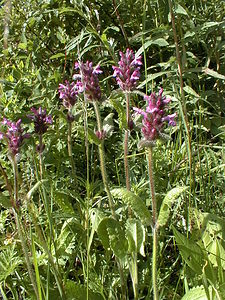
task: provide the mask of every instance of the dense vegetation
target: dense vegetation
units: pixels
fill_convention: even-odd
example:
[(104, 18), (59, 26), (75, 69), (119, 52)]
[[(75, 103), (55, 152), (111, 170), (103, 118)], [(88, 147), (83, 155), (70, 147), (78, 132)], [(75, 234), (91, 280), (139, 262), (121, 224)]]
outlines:
[[(1, 21), (0, 132), (0, 298), (5, 299), (79, 299), (144, 299), (225, 300), (225, 201), (224, 194), (225, 148), (225, 100), (225, 2), (221, 0), (112, 0), (2, 0), (0, 8)], [(119, 79), (125, 62), (119, 63), (131, 49), (133, 80), (131, 86), (124, 86)], [(148, 136), (143, 126), (155, 129)], [(159, 99), (152, 103), (145, 109), (148, 99)], [(160, 99), (161, 87), (165, 96)]]

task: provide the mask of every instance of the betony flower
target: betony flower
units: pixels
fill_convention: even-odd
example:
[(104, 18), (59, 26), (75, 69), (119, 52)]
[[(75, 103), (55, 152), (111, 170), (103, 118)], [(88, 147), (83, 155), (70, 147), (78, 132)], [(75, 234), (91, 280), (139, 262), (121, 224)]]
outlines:
[(24, 139), (28, 138), (31, 136), (28, 134), (23, 134), (23, 130), (21, 127), (21, 119), (20, 119), (16, 122), (12, 122), (9, 120), (5, 118), (4, 118), (2, 122), (3, 125), (7, 126), (7, 130), (6, 133), (2, 132), (0, 134), (0, 139), (6, 138), (11, 155), (13, 156), (17, 155)]
[(58, 92), (60, 93), (59, 98), (63, 100), (63, 104), (67, 109), (71, 109), (75, 104), (77, 99), (78, 91), (80, 91), (80, 87), (79, 82), (75, 83), (76, 82), (69, 83), (66, 79), (65, 84), (59, 84)]
[(89, 101), (99, 101), (101, 98), (101, 91), (99, 83), (98, 75), (102, 73), (102, 72), (99, 65), (95, 67), (93, 67), (93, 63), (88, 61), (85, 62), (87, 63), (80, 62), (76, 62), (75, 65), (75, 69), (80, 71), (79, 72), (79, 73), (73, 75), (73, 80), (77, 80), (76, 85), (77, 89), (80, 93), (84, 91)]
[(136, 59), (134, 53), (132, 49), (127, 49), (125, 53), (120, 52), (120, 60), (118, 64), (120, 66), (114, 66), (112, 67), (114, 71), (113, 76), (116, 77), (117, 84), (118, 84), (120, 88), (124, 91), (130, 91), (134, 89), (135, 88), (140, 77), (140, 66), (142, 65), (141, 56), (138, 56)]
[(46, 110), (47, 109), (42, 109), (40, 106), (38, 110), (34, 109), (36, 108), (31, 108), (31, 111), (34, 113), (26, 116), (31, 119), (34, 123), (34, 129), (35, 133), (36, 133), (40, 135), (44, 134), (47, 131), (49, 124), (52, 124), (52, 119), (51, 115), (47, 115)]
[(143, 116), (142, 125), (142, 131), (144, 138), (145, 141), (150, 142), (154, 141), (159, 138), (163, 136), (163, 131), (165, 123), (168, 122), (168, 125), (173, 126), (177, 125), (174, 119), (176, 117), (176, 113), (170, 115), (166, 115), (166, 107), (167, 105), (170, 101), (170, 99), (162, 95), (163, 93), (163, 89), (161, 88), (157, 96), (154, 92), (149, 96), (145, 95), (145, 97), (144, 97), (148, 104), (145, 110), (144, 110), (137, 108), (133, 108), (136, 113), (141, 115)]

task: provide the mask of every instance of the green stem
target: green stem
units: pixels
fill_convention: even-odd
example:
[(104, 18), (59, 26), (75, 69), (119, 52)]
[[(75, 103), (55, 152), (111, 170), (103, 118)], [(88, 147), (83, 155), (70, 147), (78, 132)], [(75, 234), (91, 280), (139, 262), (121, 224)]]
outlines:
[(157, 215), (157, 203), (155, 193), (154, 179), (153, 172), (153, 165), (152, 148), (151, 146), (148, 150), (148, 164), (149, 180), (151, 193), (152, 203), (152, 216), (153, 224), (152, 228), (153, 240), (152, 263), (152, 280), (153, 294), (153, 298), (154, 300), (158, 300), (159, 298), (158, 294), (157, 273), (157, 252), (158, 236)]
[[(68, 149), (68, 153), (71, 165), (72, 173), (73, 176), (76, 181), (75, 170), (75, 164), (73, 159), (72, 144), (72, 121), (70, 120), (68, 120), (68, 134), (67, 139)], [(71, 116), (72, 115), (70, 111), (68, 112), (68, 116)]]
[(19, 237), (21, 242), (22, 249), (24, 254), (28, 272), (34, 290), (37, 298), (39, 300), (39, 295), (32, 266), (29, 256), (26, 241), (25, 235), (23, 233), (21, 222), (19, 217), (18, 216), (18, 208), (17, 208), (19, 201), (18, 195), (19, 191), (18, 176), (18, 168), (15, 156), (12, 157), (12, 162), (14, 174), (14, 201), (15, 207), (12, 208), (13, 213), (15, 218), (17, 228)]
[[(108, 180), (105, 164), (105, 157), (104, 144), (104, 140), (101, 140), (101, 142), (98, 147), (99, 149), (100, 166), (101, 168), (102, 177), (105, 188), (108, 198), (109, 204), (113, 218), (117, 219), (116, 218), (113, 200), (110, 190)], [(98, 126), (98, 131), (101, 132), (102, 132), (102, 124), (98, 104), (95, 100), (93, 103), (96, 115), (97, 122)]]
[[(113, 218), (116, 219), (116, 217), (114, 205), (112, 196), (110, 191), (107, 174), (105, 164), (105, 159), (104, 144), (104, 140), (101, 140), (101, 142), (99, 145), (99, 150), (100, 164), (102, 176), (103, 181), (108, 198), (111, 211), (112, 215)], [(126, 286), (124, 278), (123, 270), (119, 259), (117, 257), (116, 260), (118, 267), (120, 275), (121, 286), (122, 294), (122, 299), (126, 300)], [(93, 103), (96, 115), (97, 123), (99, 132), (102, 132), (102, 123), (99, 109), (98, 104), (95, 100)]]

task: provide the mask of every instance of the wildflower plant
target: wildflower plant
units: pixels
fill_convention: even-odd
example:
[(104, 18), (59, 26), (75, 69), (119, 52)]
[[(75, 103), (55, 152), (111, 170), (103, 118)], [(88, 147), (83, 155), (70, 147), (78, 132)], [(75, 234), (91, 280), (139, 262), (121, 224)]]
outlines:
[[(124, 165), (126, 182), (126, 186), (127, 190), (130, 190), (130, 179), (128, 158), (129, 130), (132, 130), (133, 124), (130, 114), (130, 92), (136, 88), (137, 83), (140, 78), (140, 68), (142, 64), (142, 56), (135, 57), (133, 50), (127, 49), (125, 53), (119, 51), (120, 59), (117, 66), (112, 67), (114, 71), (113, 76), (115, 77), (120, 89), (124, 92), (126, 101), (126, 122), (127, 122), (125, 130), (124, 145)], [(131, 212), (128, 213), (131, 214)]]
[(171, 126), (175, 126), (176, 124), (175, 120), (176, 113), (170, 115), (166, 115), (167, 106), (171, 99), (163, 95), (163, 90), (164, 89), (160, 88), (158, 95), (154, 92), (149, 96), (145, 95), (144, 97), (147, 102), (147, 106), (146, 106), (145, 110), (134, 107), (133, 109), (135, 113), (141, 115), (143, 119), (142, 120), (142, 128), (141, 130), (144, 137), (142, 141), (139, 143), (140, 147), (153, 146), (156, 140), (161, 138), (165, 138), (164, 128), (167, 123)]
[(147, 105), (145, 109), (133, 108), (136, 114), (140, 114), (142, 117), (142, 126), (141, 130), (144, 137), (139, 143), (140, 148), (144, 147), (148, 148), (148, 153), (147, 158), (150, 188), (152, 204), (152, 228), (153, 240), (152, 263), (152, 278), (153, 294), (154, 300), (158, 300), (159, 298), (158, 288), (157, 271), (157, 267), (158, 229), (159, 225), (158, 224), (157, 201), (156, 201), (154, 180), (153, 167), (153, 159), (152, 150), (156, 140), (165, 137), (164, 133), (164, 128), (167, 123), (171, 126), (175, 126), (176, 124), (175, 120), (176, 113), (169, 115), (166, 114), (167, 106), (170, 101), (171, 100), (163, 95), (163, 90), (164, 89), (160, 88), (158, 95), (154, 92), (149, 96), (145, 95), (145, 100), (147, 101)]
[(21, 147), (24, 140), (25, 139), (30, 137), (30, 135), (28, 134), (23, 134), (23, 130), (24, 131), (21, 127), (21, 120), (20, 118), (17, 122), (13, 122), (5, 118), (4, 118), (2, 122), (3, 125), (7, 127), (7, 131), (5, 132), (0, 132), (0, 139), (4, 139), (5, 138), (8, 144), (9, 152), (12, 157), (15, 157), (19, 152)]

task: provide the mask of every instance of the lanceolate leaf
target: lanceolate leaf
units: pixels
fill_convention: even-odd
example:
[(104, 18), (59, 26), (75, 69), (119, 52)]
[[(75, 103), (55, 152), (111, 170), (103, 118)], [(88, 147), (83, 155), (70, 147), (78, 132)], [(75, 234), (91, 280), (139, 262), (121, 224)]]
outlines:
[(186, 187), (176, 187), (167, 193), (161, 205), (159, 214), (158, 219), (158, 225), (160, 226), (164, 226), (168, 220), (171, 208), (174, 203), (180, 195), (182, 193), (188, 188)]
[(132, 211), (134, 212), (136, 216), (140, 218), (140, 219), (144, 225), (151, 225), (152, 223), (152, 219), (150, 213), (145, 204), (143, 200), (138, 196), (132, 192), (127, 190), (126, 188), (116, 188), (111, 191), (111, 192), (114, 197), (117, 198), (121, 199), (124, 203), (131, 207)]
[(99, 225), (97, 231), (98, 235), (102, 242), (103, 246), (107, 249), (111, 248), (111, 249), (118, 258), (123, 259), (127, 254), (128, 247), (128, 243), (126, 238), (125, 235), (124, 230), (122, 230), (121, 225), (118, 221), (112, 218), (104, 218)]
[(103, 121), (103, 129), (105, 132), (106, 133), (107, 137), (111, 136), (112, 133), (114, 128), (113, 119), (114, 114), (112, 113), (110, 113)]
[(202, 268), (205, 263), (204, 253), (198, 245), (190, 240), (179, 232), (173, 227), (173, 230), (176, 242), (182, 256), (184, 260), (191, 269), (195, 272), (200, 275), (202, 272)]
[(138, 252), (142, 255), (145, 256), (144, 250), (145, 232), (144, 226), (141, 224), (140, 220), (136, 219), (134, 219), (128, 218), (126, 224), (126, 234), (128, 241), (129, 247), (129, 251), (130, 253), (134, 252)]

